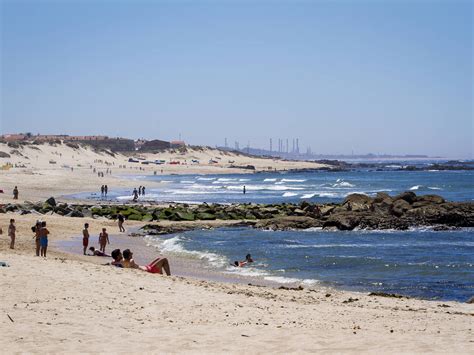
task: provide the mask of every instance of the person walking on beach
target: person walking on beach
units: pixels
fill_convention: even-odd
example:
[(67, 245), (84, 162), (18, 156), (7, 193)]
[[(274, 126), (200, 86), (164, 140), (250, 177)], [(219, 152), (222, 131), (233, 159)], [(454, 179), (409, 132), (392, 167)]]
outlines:
[(123, 256), (122, 265), (125, 268), (129, 268), (140, 269), (147, 272), (152, 273), (157, 273), (162, 274), (164, 268), (166, 275), (171, 276), (169, 263), (167, 258), (158, 258), (154, 260), (146, 266), (141, 266), (135, 263), (134, 259), (132, 258), (133, 254), (128, 248), (122, 252)]
[(133, 193), (133, 201), (137, 201), (138, 199), (138, 193), (136, 188), (134, 188), (132, 195)]
[(101, 187), (101, 197), (105, 196), (104, 195), (105, 190), (105, 186), (103, 184)]
[(139, 186), (138, 191), (138, 192), (139, 197), (142, 193), (142, 186)]
[(123, 215), (119, 213), (117, 216), (119, 229), (119, 232), (125, 232), (125, 228), (123, 226), (124, 221), (124, 217)]
[(83, 235), (83, 254), (86, 255), (87, 248), (89, 243), (89, 232), (88, 230), (89, 224), (87, 223), (84, 224)]
[(10, 249), (14, 249), (15, 240), (16, 236), (16, 230), (15, 221), (14, 219), (10, 219), (10, 223), (8, 229), (8, 236), (10, 237), (11, 241), (10, 245)]
[(106, 228), (102, 228), (102, 232), (99, 235), (99, 241), (100, 251), (104, 252), (105, 254), (105, 248), (107, 244), (111, 244), (110, 243), (108, 236), (108, 233), (106, 232)]
[(105, 197), (107, 197), (108, 190), (108, 186), (106, 185), (105, 184), (104, 189)]
[(145, 193), (145, 188), (146, 187), (142, 186), (142, 194), (144, 197)]
[(18, 188), (17, 187), (16, 185), (13, 190), (13, 199), (18, 200), (19, 192)]
[(46, 227), (46, 223), (44, 220), (41, 224), (40, 233), (39, 232), (40, 238), (40, 255), (44, 257), (46, 257), (48, 244), (48, 236), (50, 232), (49, 231)]

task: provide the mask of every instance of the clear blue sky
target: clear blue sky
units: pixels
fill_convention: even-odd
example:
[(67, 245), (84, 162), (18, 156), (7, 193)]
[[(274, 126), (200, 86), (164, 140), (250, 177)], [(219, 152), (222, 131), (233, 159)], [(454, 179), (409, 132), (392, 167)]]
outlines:
[(316, 153), (363, 153), (424, 154), (473, 158), (473, 6), (471, 1), (219, 1), (14, 1), (2, 0), (1, 17), (2, 44), (1, 51), (1, 133), (28, 131), (35, 133), (100, 134), (138, 138), (183, 139), (192, 144), (223, 145), (225, 136), (231, 146), (236, 139), (243, 147), (249, 140), (252, 147), (268, 148), (269, 137), (273, 137), (274, 147), (278, 138), (300, 138), (301, 150), (309, 144)]

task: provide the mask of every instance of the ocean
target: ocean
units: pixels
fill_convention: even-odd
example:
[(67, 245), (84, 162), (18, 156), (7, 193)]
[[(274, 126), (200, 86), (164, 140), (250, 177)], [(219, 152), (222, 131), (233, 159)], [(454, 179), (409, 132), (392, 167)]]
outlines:
[[(453, 300), (464, 301), (474, 295), (474, 234), (472, 229), (449, 231), (432, 231), (428, 229), (416, 229), (405, 231), (369, 231), (331, 232), (319, 230), (295, 231), (265, 231), (243, 228), (199, 230), (165, 236), (148, 236), (147, 243), (158, 248), (166, 255), (200, 260), (211, 270), (226, 274), (246, 275), (281, 284), (324, 285), (367, 292), (374, 291), (394, 293), (427, 299)], [(418, 194), (436, 194), (453, 201), (474, 201), (474, 171), (377, 171), (359, 170), (347, 172), (259, 173), (255, 174), (201, 175), (133, 176), (138, 186), (152, 182), (162, 182), (158, 188), (148, 187), (144, 200), (164, 202), (206, 203), (298, 203), (304, 200), (317, 203), (340, 202), (350, 193), (363, 193), (373, 196), (378, 192), (384, 192), (394, 195), (404, 191), (412, 191)], [(131, 192), (112, 188), (109, 198), (124, 201), (130, 199)], [(256, 261), (250, 266), (236, 268), (229, 265), (236, 260), (243, 260), (248, 252)], [(75, 196), (83, 198), (98, 199), (97, 195), (89, 192)], [(243, 185), (247, 191), (243, 195)]]

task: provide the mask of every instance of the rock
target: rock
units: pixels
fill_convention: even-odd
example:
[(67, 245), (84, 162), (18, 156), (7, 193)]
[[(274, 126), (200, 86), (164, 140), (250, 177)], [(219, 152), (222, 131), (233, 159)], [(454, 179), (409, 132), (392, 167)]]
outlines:
[(177, 216), (180, 220), (191, 221), (195, 220), (195, 218), (194, 214), (186, 211), (177, 211), (176, 214)]
[(361, 216), (355, 213), (351, 212), (347, 212), (344, 213), (331, 214), (329, 218), (323, 223), (323, 228), (335, 227), (339, 230), (352, 230), (360, 224)]
[(348, 203), (362, 205), (367, 205), (371, 203), (372, 201), (372, 199), (368, 196), (364, 194), (354, 193), (349, 195), (348, 195), (343, 202), (343, 206), (344, 205)]
[(329, 214), (334, 210), (336, 206), (332, 205), (324, 205), (320, 207), (320, 211), (322, 216), (325, 216)]
[(81, 211), (75, 210), (73, 210), (65, 216), (70, 217), (75, 217), (80, 218), (84, 217), (83, 213)]
[(153, 215), (151, 214), (146, 214), (142, 216), (141, 221), (145, 222), (149, 222), (153, 220)]
[(394, 197), (393, 201), (402, 200), (403, 200), (409, 203), (409, 204), (413, 204), (417, 199), (417, 197), (415, 193), (411, 191), (406, 191)]
[(399, 200), (395, 200), (394, 204), (392, 205), (391, 210), (392, 214), (398, 217), (402, 216), (405, 212), (411, 209), (412, 209), (412, 207), (406, 200), (402, 199), (397, 199)]
[(140, 221), (142, 221), (142, 215), (138, 213), (135, 213), (130, 215), (126, 218), (129, 220)]
[(373, 199), (373, 203), (380, 203), (384, 201), (391, 204), (393, 201), (391, 197), (386, 193), (382, 192), (377, 192), (376, 197)]
[(305, 216), (306, 214), (307, 213), (303, 210), (299, 209), (295, 209), (293, 212), (295, 215), (300, 216)]
[(53, 207), (57, 206), (56, 205), (56, 200), (53, 198), (55, 197), (51, 197), (49, 198), (44, 202), (46, 203)]
[(471, 297), (465, 302), (469, 304), (474, 304), (474, 296)]
[(213, 214), (207, 213), (202, 212), (204, 213), (199, 213), (196, 215), (196, 219), (199, 220), (215, 220), (216, 218), (217, 217)]
[(301, 229), (306, 229), (314, 227), (322, 227), (321, 221), (309, 217), (299, 216), (286, 216), (284, 217), (278, 217), (270, 219), (258, 221), (255, 226), (257, 228), (276, 230)]
[(413, 207), (416, 208), (429, 205), (436, 204), (441, 204), (446, 202), (445, 199), (440, 196), (436, 195), (425, 195), (421, 196), (418, 196), (416, 200), (417, 201), (413, 203)]

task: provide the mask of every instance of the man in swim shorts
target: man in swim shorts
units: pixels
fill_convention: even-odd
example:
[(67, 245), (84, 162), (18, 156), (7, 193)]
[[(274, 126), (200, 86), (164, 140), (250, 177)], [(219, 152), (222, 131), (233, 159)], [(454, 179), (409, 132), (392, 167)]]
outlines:
[(105, 248), (107, 244), (111, 244), (110, 243), (108, 236), (108, 233), (106, 232), (106, 228), (102, 228), (102, 232), (99, 235), (99, 241), (100, 251), (104, 252), (105, 254)]
[(88, 246), (89, 240), (89, 234), (88, 230), (89, 224), (87, 223), (84, 224), (83, 235), (83, 254), (86, 255), (86, 251)]

